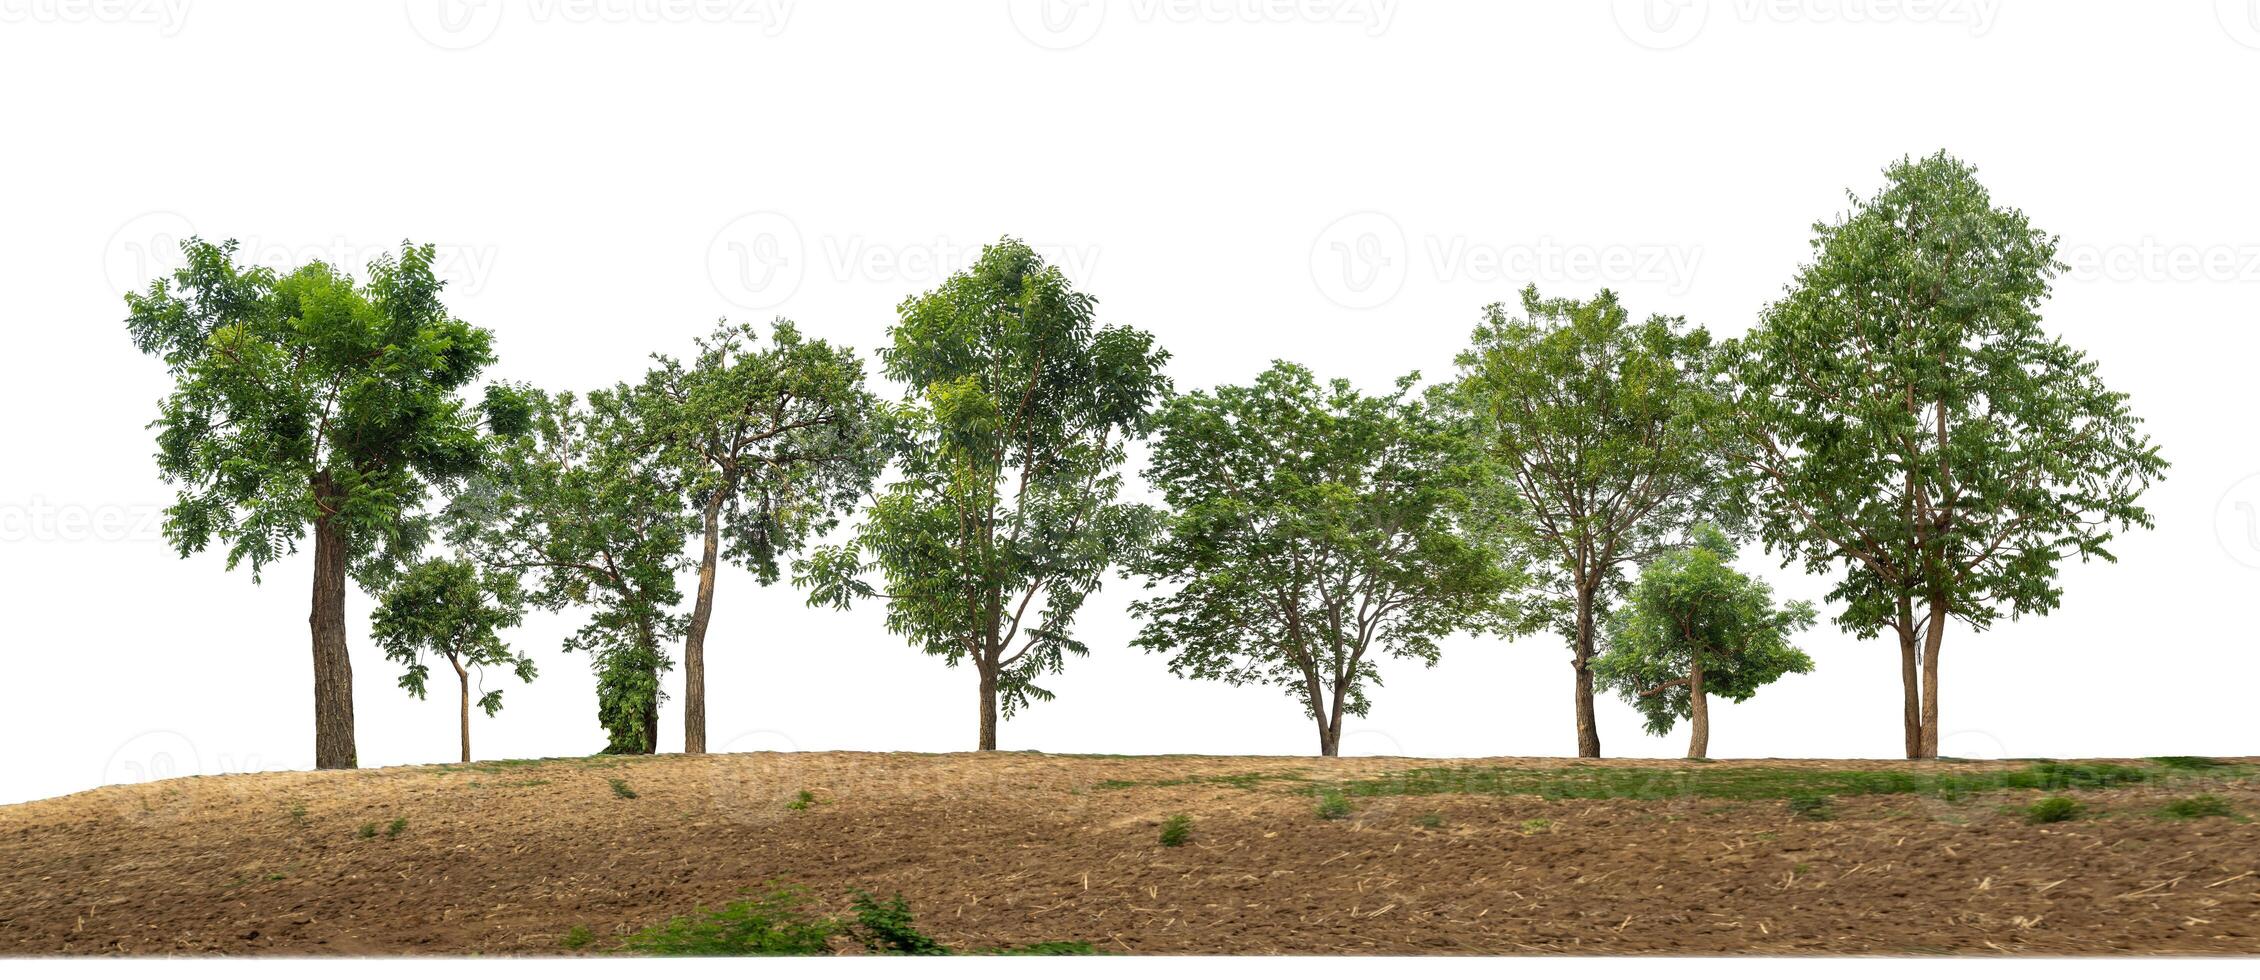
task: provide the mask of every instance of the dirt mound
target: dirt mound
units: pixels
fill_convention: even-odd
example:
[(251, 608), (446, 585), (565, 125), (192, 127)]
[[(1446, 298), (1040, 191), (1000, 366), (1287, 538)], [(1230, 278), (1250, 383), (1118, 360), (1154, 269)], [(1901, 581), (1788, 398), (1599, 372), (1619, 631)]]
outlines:
[[(2032, 769), (2026, 763), (1718, 762), (1229, 758), (817, 753), (563, 760), (177, 779), (0, 808), (0, 953), (560, 954), (576, 926), (597, 937), (581, 949), (600, 952), (633, 930), (776, 883), (804, 886), (824, 913), (843, 913), (856, 890), (907, 897), (922, 929), (955, 948), (988, 948), (1080, 939), (1104, 951), (1142, 953), (2260, 953), (2260, 796), (2250, 762), (2218, 769), (2147, 768), (2159, 781), (1988, 782)], [(2022, 808), (2049, 794), (2079, 800), (2078, 819), (2035, 825)], [(2233, 815), (2174, 819), (2166, 805), (2207, 793)], [(1179, 812), (1193, 820), (1185, 846), (1161, 847), (1158, 826)], [(1318, 804), (1339, 794), (1348, 815), (1325, 820)]]

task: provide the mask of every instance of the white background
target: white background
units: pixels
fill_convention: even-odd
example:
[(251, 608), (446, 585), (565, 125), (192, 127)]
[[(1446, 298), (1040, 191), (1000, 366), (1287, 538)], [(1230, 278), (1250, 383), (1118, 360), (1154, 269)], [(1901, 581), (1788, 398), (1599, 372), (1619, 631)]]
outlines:
[[(2260, 585), (2260, 464), (2248, 388), (2260, 355), (2260, 192), (2252, 98), (2260, 83), (2260, 5), (2249, 3), (1395, 3), (719, 3), (274, 3), (0, 0), (0, 461), (0, 802), (159, 774), (305, 767), (311, 759), (306, 560), (283, 561), (258, 585), (211, 554), (180, 560), (161, 539), (150, 421), (168, 380), (127, 341), (121, 297), (170, 265), (177, 236), (235, 237), (263, 265), (327, 259), (356, 269), (406, 236), (442, 246), (454, 311), (498, 335), (498, 376), (579, 390), (640, 374), (652, 350), (682, 351), (716, 319), (782, 316), (866, 353), (881, 343), (894, 306), (1006, 232), (1035, 243), (1099, 298), (1102, 317), (1157, 333), (1181, 388), (1243, 381), (1280, 356), (1375, 387), (1408, 370), (1445, 378), (1481, 307), (1533, 281), (1552, 294), (1616, 288), (1635, 312), (1666, 312), (1739, 335), (1808, 254), (1807, 231), (1899, 156), (1946, 148), (1976, 164), (1996, 196), (2062, 237), (2070, 272), (2044, 314), (2127, 393), (2174, 466), (2148, 497), (2159, 527), (2122, 539), (2119, 564), (2066, 568), (2062, 610), (1976, 635), (1958, 624), (1944, 648), (1944, 751), (1969, 757), (2260, 753), (2248, 706), (2259, 675), (2249, 601)], [(710, 719), (716, 748), (965, 750), (974, 738), (974, 677), (920, 655), (881, 629), (878, 607), (838, 614), (727, 571), (710, 641)], [(1055, 752), (1304, 754), (1311, 728), (1279, 690), (1183, 681), (1126, 645), (1134, 584), (1111, 580), (1078, 624), (1095, 653), (1050, 682), (1060, 697), (1004, 724), (1002, 746)], [(1454, 639), (1433, 671), (1389, 664), (1371, 718), (1351, 721), (1346, 752), (1431, 757), (1572, 752), (1570, 671), (1559, 639)], [(1896, 649), (1822, 626), (1806, 638), (1819, 669), (1716, 712), (1715, 755), (1893, 757), (1901, 747)], [(481, 758), (581, 754), (601, 745), (586, 660), (556, 649), (575, 617), (537, 616), (516, 637), (543, 668), (531, 688), (509, 682), (501, 717), (473, 721)], [(449, 761), (456, 751), (452, 692), (417, 703), (360, 633), (353, 648), (363, 765)], [(1600, 722), (1609, 755), (1676, 756), (1684, 740), (1642, 736), (1634, 711), (1608, 700)], [(1754, 559), (1786, 597), (1819, 599), (1827, 585)], [(661, 748), (680, 747), (680, 706), (668, 704)]]

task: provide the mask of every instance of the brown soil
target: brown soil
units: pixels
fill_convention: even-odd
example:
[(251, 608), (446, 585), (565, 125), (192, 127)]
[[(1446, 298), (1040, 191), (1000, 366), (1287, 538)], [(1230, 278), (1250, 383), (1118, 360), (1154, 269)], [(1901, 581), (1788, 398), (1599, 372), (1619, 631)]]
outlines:
[[(1434, 795), (1354, 798), (1349, 819), (1319, 820), (1306, 782), (1154, 783), (1265, 772), (1335, 780), (1439, 763), (1402, 759), (1108, 758), (827, 753), (585, 760), (192, 778), (117, 787), (0, 809), (0, 953), (556, 954), (574, 925), (608, 938), (772, 882), (804, 885), (826, 911), (841, 912), (856, 889), (907, 896), (922, 927), (951, 946), (982, 947), (1071, 939), (1132, 953), (2260, 953), (2260, 829), (2240, 818), (2160, 819), (2161, 790), (2074, 791), (2092, 817), (2037, 827), (2004, 810), (2040, 794), (2006, 791), (1949, 802), (1906, 794), (1837, 798), (1832, 821), (1797, 820), (1779, 800), (1546, 800), (1532, 796)], [(2260, 814), (2260, 782), (2226, 781), (2208, 788), (2246, 814)], [(1156, 828), (1175, 812), (1195, 821), (1186, 847), (1161, 848)], [(1762, 762), (1709, 765), (1888, 767), (1907, 763)], [(1483, 760), (1466, 764), (1558, 767), (1560, 760)], [(803, 789), (818, 801), (802, 811), (786, 806)]]

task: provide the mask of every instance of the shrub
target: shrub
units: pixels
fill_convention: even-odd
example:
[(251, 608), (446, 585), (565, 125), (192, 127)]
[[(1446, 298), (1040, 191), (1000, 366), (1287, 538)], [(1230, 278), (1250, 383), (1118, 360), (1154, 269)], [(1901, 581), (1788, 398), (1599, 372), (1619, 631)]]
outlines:
[(2210, 794), (2203, 794), (2169, 802), (2163, 809), (2164, 815), (2176, 819), (2195, 819), (2211, 817), (2234, 817), (2235, 812), (2228, 802), (2220, 797)]
[(804, 811), (808, 809), (817, 801), (812, 791), (803, 789), (797, 792), (795, 799), (786, 804), (787, 809), (798, 811)]
[(698, 909), (690, 916), (678, 916), (626, 938), (620, 949), (649, 955), (678, 956), (819, 955), (829, 953), (828, 939), (840, 931), (839, 924), (829, 919), (810, 917), (802, 909), (807, 897), (801, 890), (786, 887), (760, 897), (733, 902), (715, 910)]
[(1829, 797), (1821, 796), (1800, 795), (1790, 797), (1787, 801), (1787, 807), (1792, 814), (1801, 819), (1817, 821), (1825, 821), (1834, 818)]
[(1350, 815), (1350, 806), (1347, 800), (1339, 790), (1325, 789), (1319, 792), (1315, 809), (1320, 818), (1330, 820), (1342, 819)]
[(407, 828), (408, 820), (404, 817), (393, 819), (386, 829), (385, 834), (386, 838), (396, 838)]
[(1189, 840), (1192, 821), (1188, 815), (1177, 814), (1169, 817), (1162, 824), (1159, 836), (1160, 843), (1167, 847), (1180, 847)]
[(634, 799), (638, 797), (637, 792), (631, 788), (624, 779), (615, 778), (609, 780), (612, 793), (615, 797), (623, 799)]
[(357, 838), (362, 839), (369, 839), (374, 838), (378, 832), (377, 824), (373, 821), (362, 823), (356, 833)]
[(2061, 822), (2071, 820), (2080, 816), (2084, 808), (2078, 801), (2065, 797), (2057, 796), (2042, 799), (2029, 806), (2025, 811), (2028, 822), (2038, 824)]

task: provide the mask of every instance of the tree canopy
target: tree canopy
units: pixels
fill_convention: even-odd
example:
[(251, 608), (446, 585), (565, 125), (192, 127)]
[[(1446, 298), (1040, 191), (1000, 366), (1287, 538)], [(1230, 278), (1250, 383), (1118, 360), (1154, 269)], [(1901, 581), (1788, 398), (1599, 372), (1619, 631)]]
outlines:
[(2056, 242), (2015, 209), (1996, 206), (1970, 166), (1943, 153), (1891, 166), (1883, 190), (1832, 222), (1815, 224), (1814, 259), (1734, 351), (1739, 447), (1764, 541), (1814, 572), (1840, 576), (1829, 598), (1844, 605), (1837, 622), (1863, 639), (1890, 630), (1900, 642), (1908, 757), (1937, 755), (1937, 662), (1949, 617), (1983, 630), (1999, 617), (2046, 613), (2062, 601), (2056, 569), (2067, 558), (2114, 560), (2107, 547), (2117, 531), (2152, 523), (2138, 497), (2167, 466), (2122, 394), (2105, 387), (2093, 361), (2043, 331), (2039, 310), (2057, 273)]
[(1222, 386), (1173, 398), (1159, 416), (1148, 476), (1171, 508), (1156, 544), (1129, 566), (1167, 593), (1135, 602), (1132, 613), (1146, 622), (1134, 645), (1170, 655), (1170, 670), (1184, 677), (1279, 685), (1295, 698), (1317, 727), (1321, 755), (1338, 755), (1343, 717), (1366, 715), (1383, 655), (1435, 664), (1439, 639), (1458, 630), (1495, 627), (1504, 622), (1500, 601), (1516, 582), (1505, 562), (1461, 536), (1452, 521), (1476, 464), (1466, 445), (1411, 392), (1418, 375), (1406, 376), (1388, 396), (1363, 395), (1339, 379), (1323, 385), (1303, 366), (1278, 361), (1248, 386)]
[[(796, 569), (796, 582), (811, 587), (811, 603), (844, 607), (861, 598), (885, 598), (888, 629), (952, 665), (970, 660), (981, 684), (979, 748), (993, 749), (997, 716), (1051, 696), (1038, 679), (1063, 668), (1065, 654), (1088, 652), (1071, 632), (1073, 620), (1112, 562), (1149, 534), (1155, 518), (1150, 509), (1118, 501), (1127, 444), (1147, 431), (1149, 414), (1170, 387), (1162, 369), (1168, 357), (1148, 333), (1126, 326), (1094, 327), (1095, 301), (1022, 242), (1005, 238), (931, 292), (904, 300), (882, 360), (887, 377), (906, 386), (908, 399), (888, 415), (886, 444), (899, 478), (876, 496), (850, 542), (812, 551)], [(884, 586), (864, 581), (875, 570)]]
[[(444, 659), (459, 677), (461, 759), (471, 760), (469, 724), (471, 674), (478, 673), (483, 681), (486, 667), (500, 668), (527, 683), (535, 679), (536, 667), (531, 659), (513, 650), (500, 634), (523, 620), (522, 594), (515, 576), (501, 570), (482, 570), (466, 559), (434, 558), (413, 564), (385, 591), (371, 619), (372, 637), (389, 659), (405, 666), (398, 684), (419, 700), (426, 697), (429, 671), (426, 655)], [(490, 718), (501, 709), (501, 689), (484, 689), (477, 703)]]
[(221, 542), (230, 570), (248, 561), (255, 577), (312, 531), (315, 549), (311, 629), (315, 680), (316, 764), (325, 769), (356, 765), (351, 680), (343, 605), (348, 575), (379, 588), (418, 552), (429, 530), (421, 507), (433, 486), (475, 472), (480, 462), (478, 431), (460, 395), (494, 359), (490, 334), (450, 315), (441, 300), (432, 246), (404, 244), (400, 255), (371, 262), (366, 284), (317, 261), (285, 274), (235, 264), (235, 242), (216, 244), (192, 238), (184, 242), (184, 266), (127, 299), (129, 332), (139, 349), (162, 359), (175, 384), (156, 420), (159, 471), (179, 492), (166, 513), (165, 534), (184, 557)]

